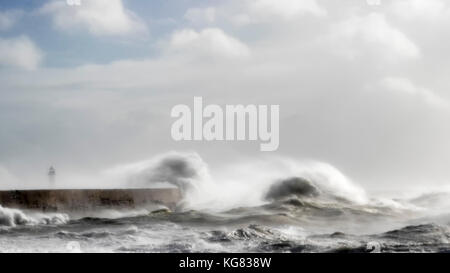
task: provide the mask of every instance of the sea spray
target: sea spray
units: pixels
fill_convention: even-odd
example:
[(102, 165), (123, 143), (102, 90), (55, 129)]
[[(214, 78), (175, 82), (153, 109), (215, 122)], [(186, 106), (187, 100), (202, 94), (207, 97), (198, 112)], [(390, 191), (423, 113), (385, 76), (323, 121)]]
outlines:
[(0, 205), (0, 226), (13, 226), (25, 224), (32, 222), (32, 219), (31, 219), (24, 214), (21, 210), (16, 209), (4, 208)]
[(46, 225), (51, 224), (66, 224), (69, 220), (69, 215), (62, 213), (49, 213), (47, 214), (43, 213), (31, 212), (26, 214), (24, 211), (18, 209), (10, 208), (5, 208), (0, 205), (0, 226), (14, 227), (20, 225), (37, 225), (42, 224)]
[(318, 162), (300, 162), (289, 158), (273, 157), (266, 157), (262, 159), (255, 159), (244, 162), (238, 162), (217, 168), (211, 169), (197, 153), (182, 153), (172, 152), (161, 155), (145, 161), (118, 166), (105, 172), (112, 176), (122, 179), (126, 185), (134, 187), (153, 187), (157, 185), (171, 185), (179, 187), (182, 191), (184, 196), (182, 207), (186, 209), (191, 209), (207, 211), (222, 211), (239, 207), (246, 207), (257, 206), (267, 203), (265, 196), (270, 187), (276, 182), (294, 177), (310, 181), (320, 192), (356, 203), (363, 204), (368, 200), (363, 189), (354, 184), (338, 170), (329, 164)]

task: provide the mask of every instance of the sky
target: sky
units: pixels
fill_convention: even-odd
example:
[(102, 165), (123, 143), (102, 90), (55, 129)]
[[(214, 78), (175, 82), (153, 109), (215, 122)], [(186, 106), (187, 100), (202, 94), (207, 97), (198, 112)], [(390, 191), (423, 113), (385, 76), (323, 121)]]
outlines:
[[(415, 186), (447, 185), (450, 174), (450, 95), (449, 91), (450, 49), (450, 2), (443, 0), (239, 0), (217, 1), (160, 0), (148, 1), (114, 0), (81, 0), (80, 6), (61, 0), (0, 1), (0, 184), (14, 183), (18, 188), (44, 176), (49, 166), (54, 164), (59, 173), (92, 173), (114, 165), (142, 160), (169, 151), (195, 151), (211, 166), (273, 156), (328, 162), (366, 188), (407, 188)], [(192, 105), (194, 96), (202, 96), (205, 104), (280, 104), (280, 146), (276, 152), (260, 152), (258, 142), (175, 142), (170, 135), (172, 106), (179, 104)]]

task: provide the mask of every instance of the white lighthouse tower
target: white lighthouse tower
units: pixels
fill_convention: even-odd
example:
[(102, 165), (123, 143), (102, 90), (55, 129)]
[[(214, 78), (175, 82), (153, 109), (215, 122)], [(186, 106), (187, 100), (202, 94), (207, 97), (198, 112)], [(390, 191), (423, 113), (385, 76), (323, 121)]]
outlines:
[(48, 174), (49, 184), (53, 186), (55, 184), (55, 180), (56, 172), (54, 167), (52, 165), (49, 169)]

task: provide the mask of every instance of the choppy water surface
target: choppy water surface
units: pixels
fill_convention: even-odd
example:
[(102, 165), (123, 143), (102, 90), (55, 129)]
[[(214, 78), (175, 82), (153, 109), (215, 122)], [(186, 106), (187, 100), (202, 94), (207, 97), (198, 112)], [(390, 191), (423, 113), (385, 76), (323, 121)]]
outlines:
[(326, 164), (298, 165), (293, 162), (270, 162), (271, 168), (264, 166), (237, 168), (228, 177), (222, 174), (222, 179), (213, 179), (206, 167), (199, 158), (181, 155), (172, 155), (136, 168), (127, 166), (114, 171), (114, 175), (127, 176), (132, 183), (150, 183), (154, 181), (165, 181), (176, 185), (183, 189), (185, 197), (176, 209), (171, 211), (163, 207), (150, 207), (131, 210), (118, 210), (60, 213), (40, 213), (0, 207), (0, 252), (229, 252), (445, 252), (450, 251), (450, 210), (449, 193), (437, 192), (399, 199), (371, 197), (335, 169)]

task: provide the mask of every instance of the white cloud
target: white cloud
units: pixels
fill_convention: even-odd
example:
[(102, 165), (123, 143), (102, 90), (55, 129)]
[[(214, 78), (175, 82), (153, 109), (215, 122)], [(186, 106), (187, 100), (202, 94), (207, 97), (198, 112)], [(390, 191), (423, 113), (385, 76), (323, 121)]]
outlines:
[[(450, 161), (450, 150), (442, 148), (450, 136), (450, 127), (441, 125), (450, 121), (449, 112), (433, 107), (442, 103), (448, 83), (446, 75), (449, 70), (449, 63), (445, 53), (445, 35), (433, 35), (426, 26), (422, 29), (416, 25), (406, 24), (390, 13), (387, 2), (376, 8), (358, 4), (336, 4), (332, 1), (317, 1), (330, 12), (328, 16), (318, 18), (312, 12), (282, 13), (248, 11), (248, 2), (242, 1), (242, 10), (234, 6), (216, 6), (214, 25), (227, 30), (183, 27), (178, 31), (167, 34), (161, 55), (143, 56), (104, 64), (84, 65), (80, 67), (45, 67), (32, 73), (21, 73), (5, 70), (0, 73), (0, 81), (4, 98), (15, 98), (5, 102), (9, 107), (0, 107), (3, 127), (1, 138), (5, 140), (1, 148), (0, 159), (40, 164), (49, 154), (60, 155), (61, 163), (89, 165), (85, 158), (91, 158), (99, 164), (133, 158), (167, 149), (177, 149), (164, 132), (170, 132), (171, 121), (168, 112), (174, 104), (192, 102), (192, 94), (202, 95), (208, 103), (254, 103), (282, 105), (283, 143), (280, 152), (295, 156), (326, 158), (343, 167), (362, 181), (396, 177), (403, 170), (406, 178), (415, 178), (417, 174), (434, 174), (438, 177), (449, 177), (448, 167), (437, 170), (434, 165)], [(189, 147), (214, 158), (233, 150), (251, 153), (254, 149), (248, 146), (233, 146), (225, 144), (211, 151), (210, 146), (197, 143)], [(352, 61), (332, 53), (337, 46), (363, 57)], [(178, 17), (163, 25), (161, 32), (189, 21)], [(413, 81), (395, 79), (387, 80), (382, 87), (379, 79), (391, 75), (400, 75)], [(231, 17), (242, 24), (251, 24), (237, 30), (228, 24)], [(375, 82), (380, 92), (361, 92), (368, 84)], [(125, 56), (111, 54), (109, 60), (119, 60)], [(409, 132), (421, 132), (406, 138), (402, 137)], [(76, 136), (78, 132), (87, 132), (82, 139)], [(34, 135), (37, 141), (29, 142), (28, 135)], [(169, 18), (176, 13), (162, 14), (162, 18)], [(229, 56), (238, 57), (238, 61), (228, 61)], [(420, 158), (412, 159), (411, 154), (421, 154)], [(411, 59), (414, 63), (394, 61)], [(372, 177), (378, 169), (381, 177)], [(369, 14), (375, 10), (385, 14)], [(61, 155), (70, 153), (71, 159)], [(395, 62), (386, 64), (386, 58)], [(55, 57), (72, 57), (59, 54)], [(444, 30), (448, 24), (441, 24)]]
[(239, 13), (241, 14), (238, 14), (230, 16), (230, 20), (234, 25), (241, 26), (249, 24), (252, 22), (251, 18), (248, 14), (244, 13)]
[(216, 11), (214, 7), (210, 7), (206, 8), (189, 8), (186, 12), (184, 16), (184, 18), (192, 22), (193, 23), (200, 24), (204, 24), (213, 23), (215, 20), (216, 15)]
[(414, 19), (419, 19), (433, 21), (441, 19), (448, 19), (448, 10), (446, 1), (440, 0), (396, 0), (398, 1), (393, 1), (389, 7), (389, 11), (401, 18), (409, 20)]
[(40, 10), (41, 13), (52, 15), (54, 25), (59, 29), (66, 31), (71, 31), (75, 28), (85, 29), (94, 35), (103, 35), (107, 36), (143, 33), (147, 32), (147, 27), (139, 17), (131, 11), (125, 8), (121, 0), (92, 0), (88, 1), (82, 1), (81, 6), (69, 6), (63, 1), (53, 1), (43, 6)]
[(416, 97), (422, 100), (426, 103), (433, 106), (440, 107), (449, 107), (449, 102), (441, 97), (437, 94), (431, 90), (426, 88), (414, 85), (409, 79), (405, 78), (394, 78), (386, 78), (382, 80), (381, 84), (390, 91), (397, 92)]
[(22, 12), (17, 10), (14, 10), (10, 11), (0, 11), (0, 31), (2, 31), (10, 29), (17, 21), (20, 16), (21, 16)]
[(327, 10), (318, 4), (316, 0), (233, 0), (231, 1), (226, 1), (225, 4), (216, 7), (216, 18), (222, 18), (237, 26), (242, 26), (252, 24), (268, 23), (272, 25), (276, 23), (289, 23), (303, 17), (308, 15), (310, 16), (324, 17), (328, 14)]
[(337, 25), (333, 30), (333, 34), (336, 45), (341, 45), (340, 50), (353, 57), (358, 54), (361, 54), (363, 50), (368, 50), (377, 53), (377, 55), (389, 60), (400, 58), (416, 58), (420, 56), (420, 51), (416, 44), (409, 39), (404, 33), (390, 25), (387, 21), (384, 15), (376, 13), (372, 13), (363, 17), (353, 17)]
[(185, 55), (187, 53), (197, 55), (203, 55), (223, 57), (248, 57), (250, 54), (250, 50), (245, 44), (233, 37), (228, 35), (218, 28), (207, 28), (198, 32), (191, 29), (183, 29), (174, 33), (171, 38), (169, 47), (172, 52), (181, 52)]
[(317, 4), (316, 0), (256, 0), (250, 2), (249, 6), (251, 11), (254, 15), (262, 17), (273, 16), (279, 16), (286, 19), (290, 19), (294, 17), (299, 15), (310, 14), (318, 16), (323, 16), (327, 14), (326, 10), (325, 10)]
[(17, 67), (30, 70), (37, 68), (43, 57), (41, 50), (26, 36), (21, 36), (14, 38), (6, 39), (0, 38), (0, 65), (6, 66)]

